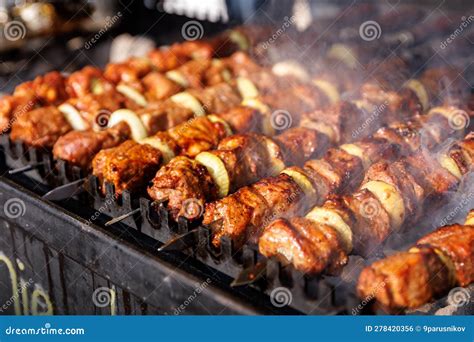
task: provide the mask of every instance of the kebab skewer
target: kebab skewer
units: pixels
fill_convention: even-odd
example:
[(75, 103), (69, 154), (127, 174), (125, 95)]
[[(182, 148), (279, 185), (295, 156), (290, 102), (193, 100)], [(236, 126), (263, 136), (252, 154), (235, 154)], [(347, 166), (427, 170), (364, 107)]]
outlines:
[[(376, 247), (381, 245), (391, 233), (397, 231), (408, 222), (415, 222), (423, 207), (423, 202), (428, 195), (440, 196), (446, 191), (455, 188), (460, 180), (472, 167), (473, 146), (474, 136), (470, 135), (447, 151), (434, 159), (432, 154), (420, 150), (394, 163), (380, 162), (373, 165), (367, 171), (364, 182), (359, 190), (351, 195), (330, 198), (321, 206), (314, 207), (304, 218), (296, 218), (277, 220), (266, 227), (258, 242), (260, 252), (267, 257), (274, 257), (291, 264), (300, 271), (313, 274), (326, 270), (330, 273), (335, 273), (346, 263), (348, 253), (353, 252), (362, 255), (371, 255)], [(456, 150), (461, 150), (458, 160), (452, 159)]]
[(445, 293), (455, 286), (467, 286), (474, 281), (474, 210), (471, 210), (464, 224), (455, 224), (442, 227), (423, 237), (411, 248), (407, 251), (397, 253), (391, 256), (377, 261), (363, 270), (358, 281), (357, 292), (361, 298), (374, 298), (374, 301), (391, 310), (398, 309), (414, 308), (422, 305)]

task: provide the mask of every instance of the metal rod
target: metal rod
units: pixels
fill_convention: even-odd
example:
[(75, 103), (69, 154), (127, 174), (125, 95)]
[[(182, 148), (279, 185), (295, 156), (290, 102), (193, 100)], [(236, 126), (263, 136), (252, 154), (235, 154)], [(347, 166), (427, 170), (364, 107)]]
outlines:
[(110, 220), (105, 223), (105, 226), (109, 226), (119, 222), (141, 211), (140, 207), (135, 209), (125, 214), (119, 216)]
[(44, 162), (36, 162), (38, 163), (31, 164), (21, 167), (14, 169), (8, 171), (8, 174), (12, 175), (14, 174), (26, 172), (31, 170), (39, 166), (44, 165)]

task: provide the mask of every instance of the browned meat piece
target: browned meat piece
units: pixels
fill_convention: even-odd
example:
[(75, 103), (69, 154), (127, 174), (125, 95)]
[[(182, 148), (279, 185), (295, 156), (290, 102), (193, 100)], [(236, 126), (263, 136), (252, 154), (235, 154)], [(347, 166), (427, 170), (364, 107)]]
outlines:
[(227, 134), (224, 125), (219, 122), (212, 122), (206, 117), (198, 117), (182, 124), (170, 129), (168, 132), (170, 136), (181, 149), (181, 154), (191, 157), (195, 156), (201, 152), (216, 148), (218, 144)]
[(181, 73), (187, 81), (189, 85), (189, 88), (196, 88), (194, 89), (201, 88), (207, 86), (205, 78), (206, 72), (212, 65), (212, 61), (208, 59), (201, 59), (197, 60), (192, 60), (184, 64), (176, 70)]
[(337, 233), (332, 227), (323, 224), (319, 224), (304, 218), (293, 218), (288, 221), (281, 219), (275, 221), (266, 227), (259, 241), (259, 251), (267, 257), (275, 256), (285, 264), (290, 263), (297, 269), (305, 273), (319, 273), (324, 270), (332, 274), (337, 273), (347, 262), (348, 258), (342, 247)]
[(372, 254), (391, 233), (390, 218), (387, 212), (377, 198), (369, 190), (363, 189), (350, 196), (343, 196), (345, 206), (351, 211), (351, 215), (354, 219), (353, 224), (351, 227), (353, 233), (356, 238), (353, 242), (353, 248), (356, 253), (364, 256)]
[(213, 241), (214, 246), (220, 246), (220, 238), (223, 236), (229, 236), (238, 248), (247, 239), (256, 244), (263, 228), (267, 224), (274, 219), (282, 217), (289, 217), (296, 214), (300, 208), (300, 202), (305, 197), (300, 187), (293, 181), (291, 177), (285, 174), (281, 174), (276, 177), (270, 177), (262, 180), (249, 186), (241, 188), (235, 193), (220, 200), (206, 205), (203, 223), (208, 224), (216, 223), (211, 226), (214, 232)]
[(17, 120), (17, 117), (21, 116), (37, 107), (39, 101), (27, 97), (13, 96), (8, 95), (0, 98), (0, 134), (6, 133), (12, 126), (13, 122)]
[(216, 114), (221, 118), (228, 123), (234, 133), (256, 132), (260, 132), (262, 129), (262, 114), (258, 111), (252, 108), (248, 107), (240, 106), (236, 106), (228, 111), (221, 113)]
[(420, 76), (420, 81), (424, 86), (429, 96), (430, 105), (440, 104), (443, 99), (451, 98), (452, 102), (456, 96), (463, 93), (464, 86), (460, 71), (450, 67), (441, 67), (439, 68), (429, 68)]
[(160, 72), (164, 72), (170, 70), (175, 69), (186, 62), (195, 57), (200, 58), (211, 58), (213, 54), (213, 49), (211, 45), (205, 42), (199, 42), (184, 42), (177, 44), (173, 44), (169, 49), (157, 49), (150, 52), (148, 56), (153, 66)]
[(338, 190), (342, 189), (347, 192), (351, 191), (360, 185), (363, 175), (364, 168), (361, 159), (352, 155), (341, 149), (333, 148), (334, 149), (329, 149), (323, 159), (329, 164), (339, 177), (339, 183), (337, 186)]
[(149, 72), (142, 80), (145, 90), (145, 96), (152, 101), (163, 100), (181, 91), (182, 87), (162, 74), (157, 72)]
[(405, 209), (405, 220), (415, 219), (420, 213), (425, 195), (424, 189), (416, 181), (410, 173), (406, 164), (403, 160), (392, 163), (383, 161), (375, 164), (369, 168), (365, 176), (364, 183), (374, 180), (383, 182), (392, 185), (402, 197)]
[(235, 174), (240, 174), (241, 179), (237, 180), (240, 184), (249, 184), (265, 176), (269, 175), (270, 169), (270, 158), (269, 153), (263, 136), (255, 134), (237, 134), (223, 139), (219, 144), (217, 149), (221, 151), (234, 151), (235, 153), (236, 162), (241, 163), (241, 169), (245, 170), (244, 172)]
[(162, 155), (160, 151), (147, 144), (139, 144), (129, 139), (117, 147), (101, 150), (94, 158), (92, 164), (93, 170), (93, 174), (97, 176), (102, 184), (106, 182), (112, 183), (115, 187), (116, 194), (120, 194), (127, 189), (133, 192), (142, 190), (160, 167), (162, 159)]
[(25, 82), (17, 86), (12, 96), (21, 97), (32, 99), (36, 99), (44, 105), (56, 105), (67, 99), (68, 96), (65, 89), (65, 78), (58, 72), (54, 71), (46, 74), (38, 76), (32, 81)]
[(466, 138), (459, 142), (453, 145), (449, 150), (449, 155), (456, 163), (460, 170), (462, 174), (465, 174), (473, 169), (474, 165), (474, 134), (472, 131)]
[(448, 269), (433, 249), (429, 248), (423, 248), (416, 252), (403, 252), (395, 254), (387, 258), (377, 261), (364, 269), (360, 275), (357, 288), (359, 296), (364, 299), (369, 299), (373, 298), (385, 306), (391, 308), (413, 308), (421, 305), (429, 301), (434, 297), (444, 292), (450, 288), (450, 277)]
[(329, 144), (329, 140), (326, 135), (318, 131), (302, 127), (295, 127), (284, 132), (274, 138), (275, 142), (282, 148), (283, 156), (286, 165), (302, 165), (307, 160), (316, 156), (318, 152), (325, 150)]
[(427, 153), (416, 153), (416, 154), (406, 157), (406, 162), (408, 166), (409, 173), (413, 175), (415, 179), (422, 187), (425, 190), (426, 194), (431, 196), (436, 197), (456, 187), (458, 183), (458, 179), (447, 170), (442, 167), (435, 158)]
[(148, 130), (149, 134), (153, 134), (159, 131), (167, 130), (189, 120), (195, 116), (194, 112), (188, 108), (174, 102), (170, 99), (166, 99), (168, 100), (149, 103), (147, 107), (135, 110), (135, 114), (139, 115)]
[(465, 286), (473, 282), (474, 282), (474, 226), (468, 225), (460, 225), (456, 224), (449, 226), (443, 227), (425, 236), (418, 241), (416, 245), (421, 247), (428, 246), (439, 250), (443, 253), (451, 260), (454, 265), (456, 283), (461, 286)]
[(92, 160), (97, 153), (101, 150), (111, 148), (117, 146), (129, 138), (131, 133), (129, 127), (126, 123), (120, 123), (117, 125), (108, 129), (96, 132), (92, 130), (80, 131), (72, 131), (60, 137), (54, 145), (53, 152), (55, 158), (65, 160), (86, 170), (90, 168)]
[[(213, 181), (206, 168), (195, 161), (185, 157), (180, 156), (172, 159), (168, 164), (164, 166), (158, 171), (153, 179), (152, 184), (148, 189), (148, 193), (152, 200), (163, 201), (167, 200), (169, 210), (172, 216), (176, 219), (180, 216), (184, 216), (190, 219), (195, 219), (200, 217), (206, 201), (215, 199), (217, 195), (217, 191)], [(196, 211), (196, 207), (200, 209)]]
[(66, 80), (66, 90), (70, 97), (81, 97), (93, 93), (98, 94), (104, 92), (110, 91), (113, 89), (113, 85), (104, 78), (102, 71), (98, 67), (87, 66), (71, 74)]
[(240, 104), (242, 100), (236, 90), (228, 84), (223, 83), (214, 86), (208, 87), (204, 89), (200, 90), (188, 90), (189, 93), (194, 96), (200, 101), (206, 112), (211, 113), (221, 113), (227, 111), (236, 106)]
[(52, 148), (57, 139), (72, 129), (62, 113), (55, 107), (42, 107), (28, 112), (23, 115), (18, 115), (12, 126), (10, 137), (13, 140), (21, 140), (30, 146), (37, 147)]
[(103, 76), (109, 81), (115, 84), (122, 83), (133, 84), (137, 83), (140, 79), (151, 71), (152, 67), (150, 63), (147, 59), (143, 58), (133, 57), (126, 61), (121, 63), (109, 63), (106, 67)]

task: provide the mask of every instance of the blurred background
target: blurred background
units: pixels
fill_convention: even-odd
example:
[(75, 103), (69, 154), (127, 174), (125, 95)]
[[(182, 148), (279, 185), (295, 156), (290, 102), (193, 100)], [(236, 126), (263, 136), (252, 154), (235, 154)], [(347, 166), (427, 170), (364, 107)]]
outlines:
[[(54, 69), (68, 73), (87, 64), (102, 66), (110, 60), (117, 61), (125, 58), (131, 54), (142, 54), (154, 47), (169, 44), (175, 41), (183, 40), (182, 30), (185, 24), (192, 19), (200, 23), (202, 30), (196, 33), (205, 38), (215, 35), (225, 29), (236, 25), (257, 23), (279, 27), (290, 16), (296, 20), (296, 25), (291, 30), (297, 32), (318, 27), (318, 40), (325, 34), (330, 34), (334, 16), (345, 7), (352, 10), (346, 13), (345, 23), (360, 24), (360, 8), (365, 9), (366, 14), (375, 13), (374, 6), (396, 13), (398, 9), (406, 5), (424, 9), (427, 16), (450, 16), (453, 11), (460, 14), (472, 13), (472, 1), (452, 0), (448, 1), (440, 0), (407, 1), (397, 0), (368, 1), (252, 0), (233, 1), (229, 0), (166, 0), (46, 1), (0, 0), (0, 93), (8, 93), (20, 82)], [(348, 39), (352, 36), (349, 30)]]

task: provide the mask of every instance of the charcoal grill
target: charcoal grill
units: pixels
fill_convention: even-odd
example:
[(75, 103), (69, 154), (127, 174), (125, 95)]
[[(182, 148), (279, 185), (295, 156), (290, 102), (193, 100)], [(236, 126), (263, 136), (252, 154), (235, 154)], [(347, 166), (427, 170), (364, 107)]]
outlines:
[[(141, 194), (132, 194), (126, 191), (117, 199), (112, 184), (105, 184), (105, 195), (100, 191), (97, 177), (85, 175), (79, 168), (54, 159), (50, 151), (28, 148), (20, 142), (11, 142), (6, 134), (0, 137), (2, 157), (0, 185), (2, 207), (9, 198), (17, 198), (24, 202), (27, 209), (19, 220), (12, 220), (0, 212), (0, 226), (4, 232), (0, 247), (15, 264), (14, 269), (24, 279), (30, 277), (44, 286), (54, 314), (173, 314), (204, 281), (210, 284), (196, 299), (186, 306), (185, 313), (235, 314), (351, 314), (384, 313), (369, 305), (357, 310), (360, 301), (354, 293), (355, 276), (346, 278), (325, 276), (308, 277), (272, 259), (267, 261), (263, 277), (250, 286), (234, 288), (229, 284), (243, 269), (262, 261), (262, 257), (252, 245), (246, 245), (240, 250), (236, 250), (229, 239), (223, 238), (219, 251), (211, 246), (209, 229), (198, 222), (190, 222), (184, 218), (175, 223), (166, 210), (166, 202), (156, 206)], [(42, 200), (40, 196), (57, 186), (78, 180), (87, 177), (83, 191), (72, 198), (55, 204)], [(182, 251), (163, 253), (157, 251), (158, 247), (175, 236), (191, 232), (192, 247)], [(113, 290), (115, 301), (112, 306), (100, 307), (91, 302), (91, 294), (101, 286)], [(448, 306), (446, 297), (418, 309), (404, 312), (408, 314), (433, 314)], [(281, 307), (271, 302), (270, 295), (283, 288), (290, 290), (291, 300), (287, 306)], [(136, 210), (140, 211), (113, 226), (105, 228), (104, 224), (107, 220)], [(21, 175), (6, 175), (7, 170), (34, 164), (40, 165)], [(451, 314), (468, 314), (474, 311), (474, 303), (447, 311)], [(350, 266), (371, 261), (352, 258)], [(38, 272), (37, 267), (43, 262), (48, 265), (46, 272)], [(44, 298), (41, 308), (47, 312), (49, 303)], [(429, 226), (429, 211), (421, 225)], [(31, 313), (32, 308), (26, 305), (21, 313)], [(474, 285), (468, 288), (474, 299)], [(29, 260), (25, 271), (23, 260)], [(156, 284), (166, 284), (155, 289)], [(9, 307), (11, 314), (16, 307)], [(106, 256), (100, 253), (107, 249)], [(442, 205), (436, 209), (443, 211)]]

